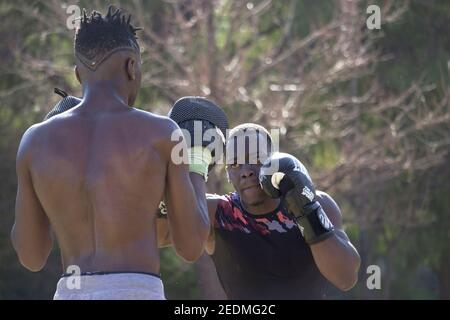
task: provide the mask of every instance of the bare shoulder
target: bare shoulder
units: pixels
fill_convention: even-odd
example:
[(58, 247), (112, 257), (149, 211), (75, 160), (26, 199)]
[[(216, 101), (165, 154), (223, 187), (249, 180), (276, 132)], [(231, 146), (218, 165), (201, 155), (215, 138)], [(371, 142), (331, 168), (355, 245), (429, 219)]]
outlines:
[(39, 123), (33, 125), (26, 130), (21, 139), (19, 147), (17, 154), (17, 164), (22, 163), (28, 159), (32, 152), (32, 149), (35, 144), (36, 138), (40, 136), (45, 129), (47, 125), (43, 123)]
[(179, 127), (173, 120), (166, 116), (159, 115), (143, 110), (133, 108), (130, 115), (133, 119), (134, 123), (144, 130), (145, 134), (153, 139), (161, 139), (169, 141), (175, 131), (180, 130)]
[(323, 209), (335, 227), (340, 228), (341, 228), (342, 224), (342, 214), (340, 209), (338, 205), (335, 201), (328, 193), (318, 190), (316, 192), (317, 199), (321, 205)]
[(132, 117), (150, 133), (152, 137), (156, 137), (166, 139), (170, 139), (175, 131), (179, 130), (178, 126), (173, 120), (166, 116), (159, 115), (146, 111), (134, 108), (133, 108), (131, 113)]

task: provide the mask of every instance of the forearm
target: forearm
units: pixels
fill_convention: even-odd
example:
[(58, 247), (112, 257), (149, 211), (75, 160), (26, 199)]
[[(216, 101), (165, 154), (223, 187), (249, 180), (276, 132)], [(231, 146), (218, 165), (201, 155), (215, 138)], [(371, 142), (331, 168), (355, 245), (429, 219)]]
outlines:
[(322, 275), (337, 287), (344, 291), (350, 290), (357, 283), (358, 272), (360, 264), (360, 258), (358, 252), (350, 242), (346, 236), (342, 235), (340, 230), (335, 230), (335, 234), (331, 237), (323, 241), (310, 246), (315, 262)]
[(33, 272), (39, 271), (42, 269), (46, 262), (53, 246), (53, 239), (50, 229), (48, 233), (37, 233), (35, 239), (29, 239), (30, 234), (29, 232), (25, 233), (19, 229), (15, 223), (11, 231), (10, 237), (12, 245), (22, 265)]
[[(156, 221), (157, 229), (157, 233), (158, 247), (162, 248), (173, 245), (171, 235), (167, 217), (171, 214), (167, 212), (167, 208), (164, 202), (161, 202), (161, 204), (157, 210), (157, 217)], [(198, 203), (201, 205), (203, 197), (199, 196), (204, 188), (204, 184), (201, 177), (198, 174), (190, 173), (190, 178), (195, 191), (196, 196), (201, 199), (198, 199)], [(217, 205), (217, 199), (215, 199), (216, 195), (206, 193), (206, 203), (208, 210), (214, 212)], [(210, 225), (208, 233), (208, 239), (212, 238), (211, 237), (211, 228), (212, 222), (210, 221)], [(210, 220), (212, 219), (211, 212), (208, 212)], [(210, 197), (208, 200), (208, 195)], [(209, 208), (211, 205), (211, 209)]]
[[(202, 253), (208, 236), (209, 228), (209, 221), (206, 202), (205, 191), (205, 183), (202, 176), (194, 173), (190, 173), (190, 179), (193, 189), (192, 196), (187, 197), (182, 201), (174, 201), (173, 203), (177, 209), (168, 206), (168, 222), (172, 243), (177, 252), (188, 261), (195, 261)], [(166, 199), (169, 205), (171, 203), (170, 199)]]
[(194, 189), (198, 206), (199, 215), (200, 223), (198, 224), (199, 228), (199, 234), (203, 234), (202, 238), (207, 238), (209, 231), (210, 222), (209, 221), (208, 208), (206, 198), (206, 188), (204, 178), (200, 175), (196, 173), (191, 172), (189, 175)]

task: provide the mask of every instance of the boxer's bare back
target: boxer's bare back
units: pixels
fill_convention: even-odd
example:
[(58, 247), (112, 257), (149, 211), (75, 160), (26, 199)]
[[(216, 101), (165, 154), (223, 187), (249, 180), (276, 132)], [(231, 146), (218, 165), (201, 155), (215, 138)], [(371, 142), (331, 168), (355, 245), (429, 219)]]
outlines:
[(171, 156), (167, 152), (172, 126), (170, 121), (135, 109), (117, 106), (100, 110), (81, 105), (74, 110), (52, 119), (31, 130), (24, 151), (30, 159), (29, 173), (36, 195), (52, 226), (60, 247), (64, 266), (77, 265), (84, 271), (140, 271), (157, 272), (159, 268), (159, 260), (155, 240), (155, 220), (154, 213), (163, 196), (167, 166)]

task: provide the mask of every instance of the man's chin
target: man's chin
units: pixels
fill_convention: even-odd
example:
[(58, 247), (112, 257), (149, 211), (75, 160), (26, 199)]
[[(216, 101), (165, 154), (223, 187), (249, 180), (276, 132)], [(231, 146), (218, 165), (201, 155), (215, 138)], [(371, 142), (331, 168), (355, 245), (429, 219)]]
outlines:
[(247, 195), (245, 191), (239, 196), (241, 197), (241, 201), (247, 206), (259, 206), (265, 203), (266, 198), (265, 194), (249, 195)]

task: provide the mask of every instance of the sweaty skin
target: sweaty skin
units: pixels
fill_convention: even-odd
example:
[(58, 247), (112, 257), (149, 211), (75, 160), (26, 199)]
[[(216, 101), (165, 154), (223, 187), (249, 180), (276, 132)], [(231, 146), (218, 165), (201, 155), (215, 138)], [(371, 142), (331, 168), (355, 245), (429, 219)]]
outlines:
[(173, 214), (168, 218), (175, 249), (180, 256), (189, 261), (195, 260), (202, 254), (209, 228), (209, 222), (204, 191), (204, 182), (193, 174), (189, 175), (187, 164), (175, 165), (170, 159), (172, 147), (179, 142), (170, 140), (173, 130), (180, 130), (172, 120), (130, 107), (134, 103), (140, 83), (140, 58), (130, 51), (121, 51), (115, 53), (94, 72), (88, 70), (79, 63), (75, 72), (83, 87), (83, 100), (81, 104), (42, 123), (33, 126), (25, 133), (20, 145), (17, 158), (18, 189), (16, 205), (16, 220), (11, 234), (13, 245), (22, 264), (32, 271), (38, 271), (44, 266), (53, 244), (53, 232), (60, 247), (64, 271), (71, 265), (78, 265), (82, 272), (107, 271), (126, 271), (159, 273), (160, 264), (156, 238), (156, 209), (164, 196)]

